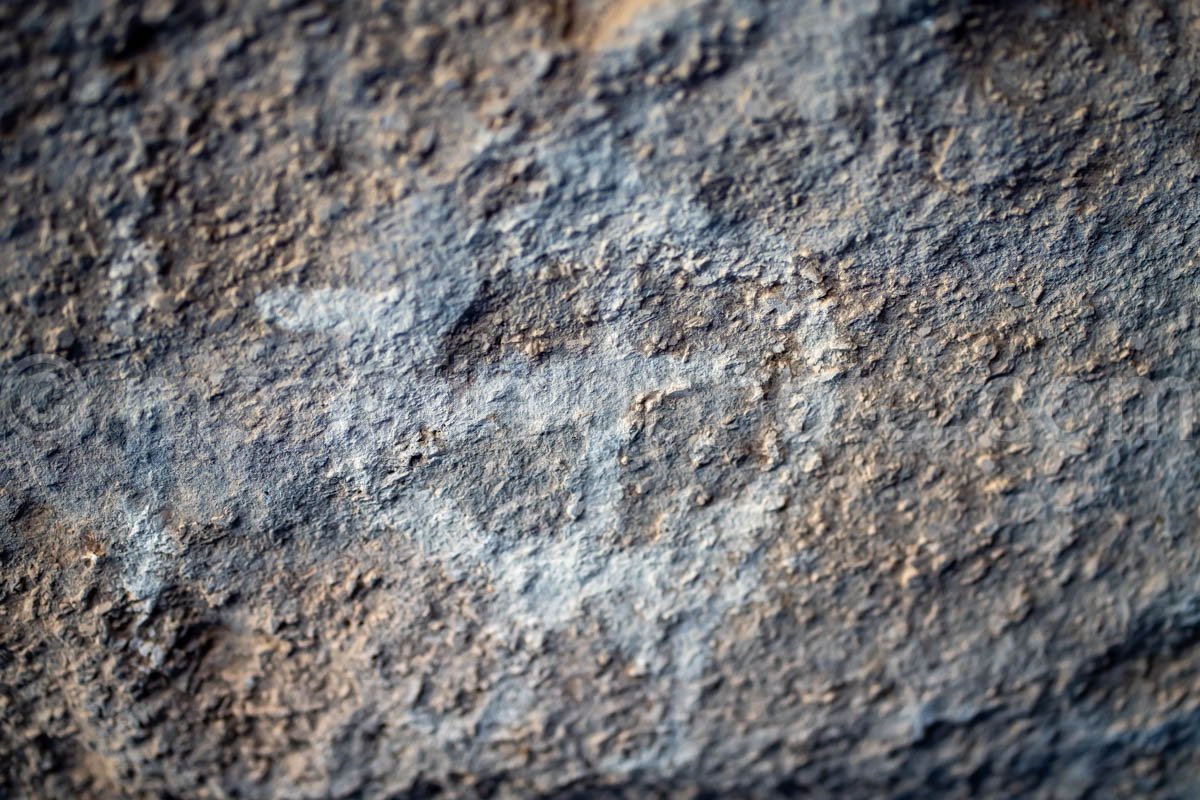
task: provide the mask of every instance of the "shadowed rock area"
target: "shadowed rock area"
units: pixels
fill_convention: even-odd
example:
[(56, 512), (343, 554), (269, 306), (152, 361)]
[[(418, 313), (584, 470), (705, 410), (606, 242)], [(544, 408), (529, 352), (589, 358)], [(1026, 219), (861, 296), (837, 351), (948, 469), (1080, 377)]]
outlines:
[(961, 2), (854, 0), (85, 0), (0, 3), (0, 790), (4, 798), (1200, 797), (1200, 464), (1196, 426), (1200, 323), (1200, 4), (1191, 0)]

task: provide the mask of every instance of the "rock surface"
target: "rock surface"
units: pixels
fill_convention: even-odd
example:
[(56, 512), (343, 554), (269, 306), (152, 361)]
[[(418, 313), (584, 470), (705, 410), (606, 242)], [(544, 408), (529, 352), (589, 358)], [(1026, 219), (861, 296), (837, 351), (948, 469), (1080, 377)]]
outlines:
[(594, 796), (1195, 797), (1200, 790), (1200, 562), (1194, 386), (1200, 369), (1197, 263), (1200, 253), (1200, 3), (1159, 1), (703, 0), (244, 0), (0, 3), (0, 442), (0, 794), (6, 797), (357, 798)]

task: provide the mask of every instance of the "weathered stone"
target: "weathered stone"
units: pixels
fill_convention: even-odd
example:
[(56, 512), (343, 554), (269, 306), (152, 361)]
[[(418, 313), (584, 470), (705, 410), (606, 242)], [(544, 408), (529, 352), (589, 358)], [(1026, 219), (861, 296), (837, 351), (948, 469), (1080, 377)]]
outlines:
[(0, 731), (0, 794), (7, 797), (1192, 796), (1200, 782), (1200, 590), (1195, 402), (1200, 195), (1200, 6), (1193, 2), (652, 0), (148, 3), (0, 4)]

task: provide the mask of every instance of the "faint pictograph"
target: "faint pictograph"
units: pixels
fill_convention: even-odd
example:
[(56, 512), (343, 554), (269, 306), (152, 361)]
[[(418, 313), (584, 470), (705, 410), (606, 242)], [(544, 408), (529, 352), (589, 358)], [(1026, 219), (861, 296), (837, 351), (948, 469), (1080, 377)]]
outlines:
[(2, 386), (3, 415), (8, 427), (16, 434), (27, 439), (41, 439), (76, 423), (85, 399), (83, 376), (76, 367), (64, 359), (52, 355), (40, 354), (21, 359), (5, 369)]
[(64, 359), (49, 354), (35, 354), (11, 363), (0, 374), (0, 426), (3, 430), (3, 437), (0, 441), (0, 462), (9, 478), (36, 492), (44, 483), (39, 466), (63, 435), (78, 425), (85, 408), (87, 394), (83, 375), (77, 367)]

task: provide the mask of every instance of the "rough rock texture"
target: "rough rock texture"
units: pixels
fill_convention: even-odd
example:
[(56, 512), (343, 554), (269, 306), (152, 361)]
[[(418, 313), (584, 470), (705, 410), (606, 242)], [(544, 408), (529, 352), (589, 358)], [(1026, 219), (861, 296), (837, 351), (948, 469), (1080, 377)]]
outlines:
[(1197, 263), (1200, 252), (1200, 4), (1191, 0), (964, 2), (837, 0), (269, 0), (13, 2), (0, 3), (0, 786), (2, 797), (350, 798), (595, 796), (1196, 797), (1200, 791), (1200, 567), (1194, 384), (1200, 370)]

